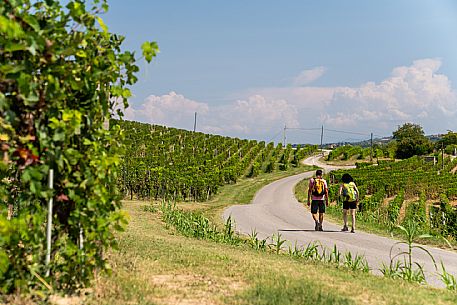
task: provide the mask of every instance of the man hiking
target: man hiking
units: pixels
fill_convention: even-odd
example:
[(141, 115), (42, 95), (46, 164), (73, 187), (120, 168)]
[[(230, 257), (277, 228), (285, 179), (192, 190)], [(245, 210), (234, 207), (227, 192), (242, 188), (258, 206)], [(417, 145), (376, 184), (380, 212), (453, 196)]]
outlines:
[(343, 231), (348, 231), (347, 220), (347, 215), (349, 210), (350, 210), (352, 221), (351, 233), (355, 233), (355, 223), (357, 204), (359, 200), (359, 192), (356, 185), (353, 181), (352, 176), (345, 172), (342, 177), (342, 182), (344, 182), (340, 185), (339, 192), (339, 196), (342, 196), (343, 202), (343, 220), (344, 224), (342, 230)]
[[(315, 231), (323, 231), (322, 225), (325, 211), (325, 207), (328, 206), (328, 191), (327, 182), (322, 177), (322, 170), (316, 170), (316, 177), (309, 180), (308, 194), (308, 198), (307, 205), (311, 206), (311, 210), (312, 216), (315, 222)], [(319, 211), (319, 217), (316, 215)]]

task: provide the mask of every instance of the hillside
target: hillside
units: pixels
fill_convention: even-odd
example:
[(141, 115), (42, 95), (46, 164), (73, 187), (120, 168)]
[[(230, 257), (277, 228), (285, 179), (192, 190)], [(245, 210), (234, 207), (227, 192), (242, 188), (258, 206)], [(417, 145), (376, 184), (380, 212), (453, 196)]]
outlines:
[(291, 144), (284, 148), (280, 142), (275, 148), (274, 143), (268, 143), (201, 133), (161, 126), (127, 121), (117, 121), (125, 134), (123, 141), (126, 147), (125, 153), (122, 157), (122, 169), (118, 184), (124, 197), (144, 199), (169, 199), (179, 201), (204, 201), (210, 199), (222, 185), (236, 183), (240, 177), (254, 177), (261, 173), (266, 173), (298, 166), (298, 161), (316, 150), (317, 146), (309, 145), (292, 149)]

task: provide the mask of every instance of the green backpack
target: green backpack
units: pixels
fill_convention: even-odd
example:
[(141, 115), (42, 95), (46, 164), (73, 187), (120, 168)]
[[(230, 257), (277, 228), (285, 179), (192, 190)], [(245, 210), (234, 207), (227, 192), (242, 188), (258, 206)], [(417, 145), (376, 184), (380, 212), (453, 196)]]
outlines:
[(353, 182), (349, 182), (351, 183), (344, 183), (342, 193), (345, 201), (352, 202), (358, 201), (357, 200), (358, 196), (355, 183)]

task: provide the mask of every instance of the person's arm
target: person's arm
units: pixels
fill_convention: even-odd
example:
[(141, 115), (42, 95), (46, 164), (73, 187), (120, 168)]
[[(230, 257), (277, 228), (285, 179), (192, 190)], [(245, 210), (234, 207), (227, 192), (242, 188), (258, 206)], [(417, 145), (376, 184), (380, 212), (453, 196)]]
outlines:
[(359, 191), (356, 185), (354, 183), (354, 185), (356, 192), (357, 195), (356, 202), (359, 202)]
[(329, 196), (328, 187), (326, 184), (325, 187), (326, 185), (325, 190), (325, 196), (326, 206), (330, 205), (329, 204)]
[(311, 179), (309, 182), (308, 189), (307, 204), (309, 207), (311, 203), (310, 198), (311, 200)]
[(342, 200), (342, 194), (343, 188), (343, 184), (340, 184), (338, 193), (337, 202), (338, 203), (340, 203)]

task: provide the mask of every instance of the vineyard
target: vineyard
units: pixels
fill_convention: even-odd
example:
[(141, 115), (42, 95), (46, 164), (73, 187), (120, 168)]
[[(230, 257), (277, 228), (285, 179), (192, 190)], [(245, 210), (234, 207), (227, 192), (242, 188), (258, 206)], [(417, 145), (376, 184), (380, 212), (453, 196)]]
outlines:
[(125, 197), (144, 199), (170, 199), (176, 201), (203, 201), (207, 200), (217, 193), (219, 187), (225, 184), (233, 184), (241, 177), (254, 177), (263, 172), (271, 172), (277, 170), (286, 170), (290, 166), (298, 166), (301, 159), (317, 150), (317, 145), (309, 145), (293, 149), (291, 144), (284, 148), (280, 142), (276, 147), (272, 143), (219, 136), (154, 125), (128, 121), (118, 121), (125, 134), (124, 142), (126, 147), (121, 168), (118, 184), (121, 191)]
[[(435, 233), (445, 236), (451, 236), (457, 239), (457, 213), (451, 202), (457, 198), (457, 177), (454, 173), (457, 165), (457, 159), (443, 158), (438, 158), (438, 162), (433, 162), (416, 156), (399, 162), (391, 161), (382, 161), (377, 165), (349, 170), (343, 170), (332, 172), (328, 178), (331, 183), (329, 190), (331, 200), (338, 200), (338, 179), (346, 172), (351, 174), (359, 188), (361, 201), (359, 217), (366, 221), (391, 226), (403, 223), (410, 219), (418, 223), (424, 232)], [(339, 214), (339, 205), (330, 209)]]
[(371, 154), (373, 158), (389, 158), (393, 155), (389, 151), (387, 147), (375, 146), (372, 151), (370, 147), (364, 148), (360, 146), (344, 145), (345, 146), (340, 146), (332, 150), (329, 154), (326, 159), (327, 161), (342, 160), (348, 160), (353, 159), (362, 160), (367, 159)]

